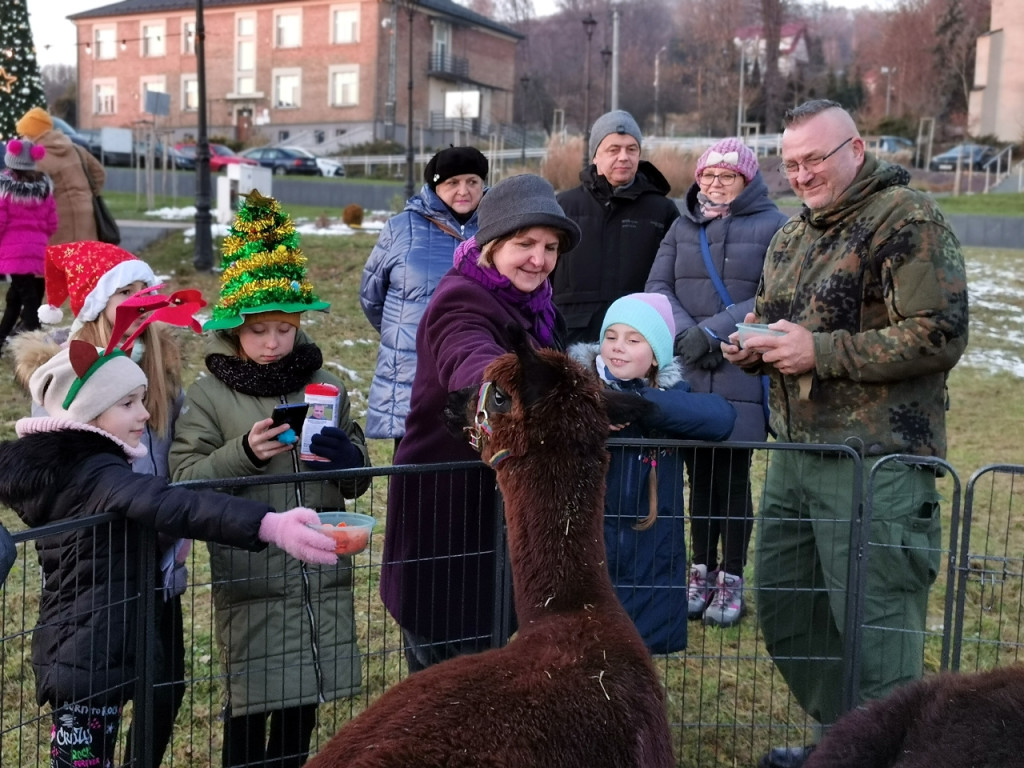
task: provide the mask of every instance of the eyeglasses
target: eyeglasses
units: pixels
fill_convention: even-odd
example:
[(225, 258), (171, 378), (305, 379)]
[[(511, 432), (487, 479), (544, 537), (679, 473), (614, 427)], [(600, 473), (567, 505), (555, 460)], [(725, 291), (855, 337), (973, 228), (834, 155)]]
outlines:
[(789, 177), (793, 177), (797, 176), (801, 167), (805, 169), (810, 173), (816, 173), (820, 171), (826, 161), (854, 139), (856, 137), (850, 137), (826, 154), (818, 158), (810, 158), (800, 162), (791, 161), (781, 163), (778, 167), (779, 173)]
[(699, 183), (706, 186), (710, 186), (717, 180), (724, 186), (730, 186), (738, 179), (738, 174), (734, 173), (725, 173), (717, 174), (709, 172), (702, 172), (698, 179)]

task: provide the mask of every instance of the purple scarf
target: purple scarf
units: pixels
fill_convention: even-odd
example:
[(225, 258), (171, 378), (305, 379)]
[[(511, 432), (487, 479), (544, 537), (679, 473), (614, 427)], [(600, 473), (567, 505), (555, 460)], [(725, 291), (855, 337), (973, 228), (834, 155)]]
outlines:
[(556, 316), (552, 298), (552, 289), (549, 281), (545, 280), (543, 284), (529, 294), (523, 293), (512, 285), (511, 281), (492, 267), (481, 267), (477, 263), (481, 253), (474, 236), (458, 244), (454, 254), (454, 267), (458, 273), (475, 281), (492, 293), (518, 308), (533, 319), (533, 332), (540, 342), (547, 347), (553, 346), (554, 338), (553, 332)]

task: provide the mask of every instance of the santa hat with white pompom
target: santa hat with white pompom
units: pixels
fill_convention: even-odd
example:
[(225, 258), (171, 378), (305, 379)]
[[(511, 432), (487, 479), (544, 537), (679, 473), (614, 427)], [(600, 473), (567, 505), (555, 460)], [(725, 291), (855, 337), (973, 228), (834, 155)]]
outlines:
[(139, 281), (149, 287), (157, 285), (158, 281), (150, 266), (116, 245), (93, 241), (80, 241), (50, 246), (46, 250), (44, 273), (47, 303), (39, 307), (38, 314), (40, 321), (47, 324), (59, 324), (64, 317), (60, 307), (66, 299), (70, 298), (71, 309), (75, 317), (72, 327), (73, 332), (85, 323), (96, 319), (104, 310), (111, 296), (120, 289)]

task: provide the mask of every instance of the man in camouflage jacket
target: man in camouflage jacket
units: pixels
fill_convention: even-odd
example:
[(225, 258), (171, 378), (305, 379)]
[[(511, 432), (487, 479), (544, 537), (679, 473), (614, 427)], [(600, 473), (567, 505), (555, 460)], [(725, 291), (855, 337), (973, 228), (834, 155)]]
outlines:
[[(865, 482), (881, 456), (897, 453), (945, 457), (946, 376), (967, 347), (968, 307), (964, 262), (957, 239), (929, 196), (908, 188), (909, 172), (867, 154), (852, 118), (837, 103), (816, 99), (788, 112), (782, 145), (783, 171), (806, 207), (778, 231), (769, 247), (755, 306), (747, 321), (768, 323), (786, 335), (749, 337), (743, 347), (722, 345), (726, 358), (750, 372), (770, 374), (771, 423), (781, 442), (846, 444), (862, 455)], [(841, 714), (843, 685), (857, 684), (859, 698), (876, 698), (921, 675), (928, 592), (938, 570), (941, 532), (934, 472), (895, 461), (883, 462), (872, 480), (873, 504), (859, 681), (844, 681), (842, 663), (854, 473), (853, 461), (828, 453), (780, 451), (771, 458), (760, 515), (755, 566), (758, 617), (768, 649), (801, 706), (820, 723), (830, 724)], [(775, 748), (761, 759), (762, 768), (790, 768), (803, 764), (808, 748)]]

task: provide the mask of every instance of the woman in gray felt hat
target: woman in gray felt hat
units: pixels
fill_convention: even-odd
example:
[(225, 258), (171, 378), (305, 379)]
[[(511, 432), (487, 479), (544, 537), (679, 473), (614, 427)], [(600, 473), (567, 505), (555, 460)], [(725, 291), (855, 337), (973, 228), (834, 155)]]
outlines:
[[(536, 347), (563, 348), (565, 326), (552, 301), (548, 277), (559, 257), (577, 245), (580, 237), (578, 226), (564, 215), (549, 183), (537, 175), (522, 175), (506, 179), (489, 190), (478, 207), (479, 231), (456, 249), (453, 267), (441, 279), (420, 323), (416, 339), (417, 365), (405, 435), (394, 457), (395, 465), (477, 460), (480, 456), (462, 439), (450, 435), (442, 416), (449, 392), (481, 384), (484, 368), (512, 347), (507, 327), (511, 322), (523, 328)], [(381, 583), (382, 600), (403, 630), (405, 653), (411, 672), (460, 654), (490, 648), (494, 606), (495, 480), (493, 470), (480, 467), (453, 473), (395, 476), (390, 486)]]

